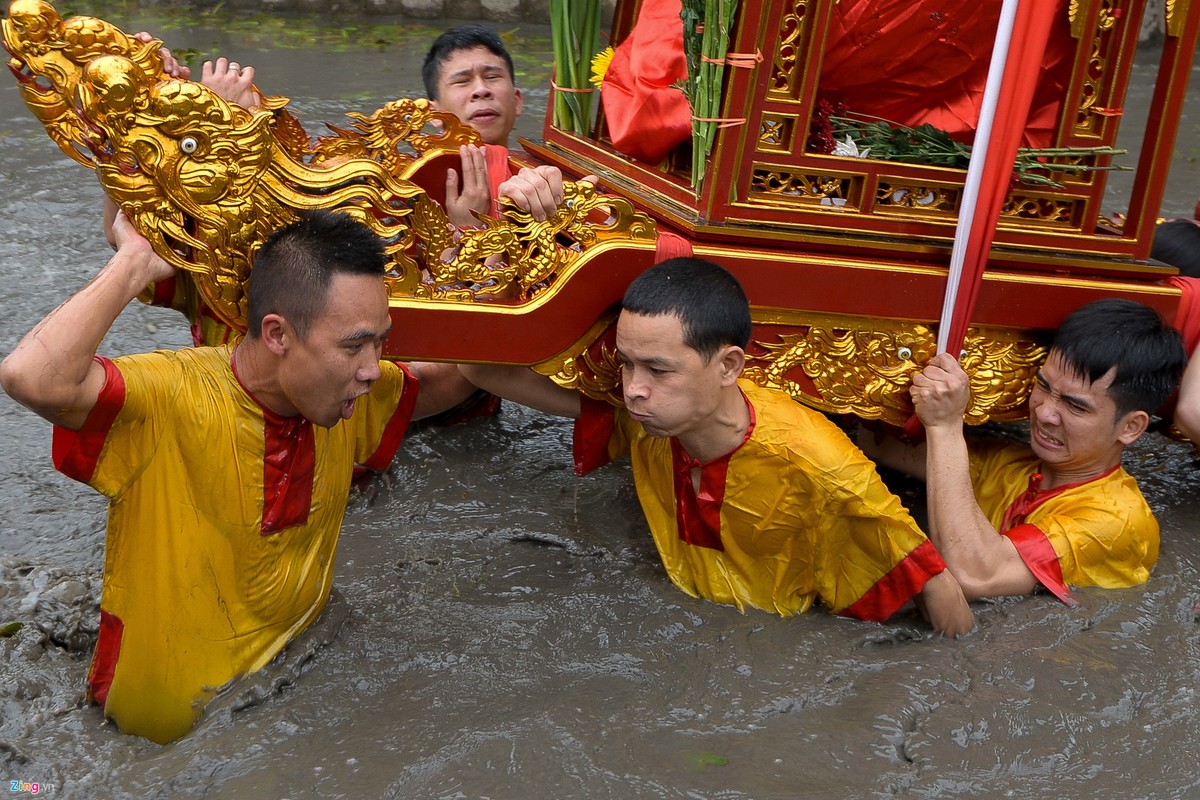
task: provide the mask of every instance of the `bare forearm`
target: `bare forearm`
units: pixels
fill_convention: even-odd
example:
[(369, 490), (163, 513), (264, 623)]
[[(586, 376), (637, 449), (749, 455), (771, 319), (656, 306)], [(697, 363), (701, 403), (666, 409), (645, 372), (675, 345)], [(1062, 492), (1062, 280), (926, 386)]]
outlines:
[(975, 497), (971, 481), (967, 445), (961, 426), (955, 427), (933, 427), (927, 430), (927, 495), (930, 537), (969, 599), (990, 596), (1028, 593), (1035, 582), (1010, 539), (999, 534), (984, 514)]
[(133, 254), (118, 252), (89, 284), (49, 314), (26, 335), (0, 366), (0, 384), (15, 399), (53, 422), (75, 428), (81, 425), (92, 406), (103, 382), (103, 371), (93, 361), (96, 349), (122, 309), (153, 279), (146, 267), (145, 260)]
[(575, 418), (580, 415), (580, 397), (578, 392), (560, 387), (548, 378), (524, 367), (485, 365), (459, 365), (463, 375), (473, 384), (501, 397), (554, 415)]

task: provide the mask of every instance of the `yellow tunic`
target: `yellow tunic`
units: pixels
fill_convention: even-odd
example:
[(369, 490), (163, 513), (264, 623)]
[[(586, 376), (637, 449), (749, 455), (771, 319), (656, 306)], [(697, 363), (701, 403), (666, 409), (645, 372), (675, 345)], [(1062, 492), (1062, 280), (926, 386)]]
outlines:
[(1133, 478), (1119, 466), (1094, 480), (1046, 491), (1031, 486), (1031, 477), (1038, 476), (1034, 484), (1040, 483), (1039, 460), (1027, 446), (1013, 443), (973, 441), (970, 447), (971, 478), (980, 508), (997, 530), (1012, 539), (1025, 563), (1044, 586), (1065, 602), (1073, 604), (1067, 585), (1119, 588), (1145, 583), (1157, 560), (1159, 548), (1159, 525)]
[[(575, 430), (575, 466), (580, 475), (626, 452), (630, 452), (638, 496), (669, 578), (684, 592), (741, 608), (751, 606), (785, 615), (807, 611), (817, 597), (834, 612), (876, 621), (884, 621), (946, 567), (899, 500), (884, 486), (873, 465), (833, 423), (781, 392), (739, 381), (751, 412), (751, 428), (744, 443), (727, 455), (701, 466), (692, 461), (676, 440), (652, 437), (622, 409), (587, 400)], [(688, 473), (697, 465), (702, 470), (698, 494)]]
[(326, 430), (299, 417), (283, 418), (263, 408), (240, 384), (231, 366), (231, 346), (155, 353), (102, 361), (108, 378), (96, 406), (79, 432), (55, 428), (55, 464), (64, 473), (88, 484), (110, 499), (101, 608), (101, 630), (89, 677), (90, 694), (123, 731), (164, 743), (187, 733), (217, 689), (234, 677), (259, 669), (320, 614), (330, 591), (336, 546), (355, 462), (380, 470), (390, 462), (407, 426), (416, 396), (416, 383), (396, 364), (382, 363), (383, 375), (366, 398), (359, 399), (352, 418)]

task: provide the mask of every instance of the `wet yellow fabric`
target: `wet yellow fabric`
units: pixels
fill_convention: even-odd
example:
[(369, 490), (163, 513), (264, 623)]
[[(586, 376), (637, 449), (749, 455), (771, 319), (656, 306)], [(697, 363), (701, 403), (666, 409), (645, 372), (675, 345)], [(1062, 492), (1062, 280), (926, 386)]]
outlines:
[[(871, 463), (836, 425), (782, 393), (743, 380), (739, 383), (757, 418), (749, 438), (729, 459), (720, 518), (721, 550), (687, 544), (678, 531), (670, 440), (652, 437), (622, 409), (615, 409), (615, 431), (607, 445), (607, 458), (630, 452), (638, 496), (669, 578), (686, 593), (744, 609), (747, 605), (785, 615), (807, 611), (818, 597), (831, 611), (842, 612), (891, 580), (890, 594), (903, 603), (944, 567), (934, 552), (932, 569), (927, 562), (909, 571), (894, 569), (927, 540), (897, 498), (885, 486)], [(895, 609), (890, 607), (878, 614), (862, 613), (863, 618), (884, 619)], [(585, 444), (576, 435), (577, 461)], [(870, 602), (856, 607), (860, 613)]]
[[(1106, 476), (1071, 488), (1048, 499), (1026, 516), (1024, 523), (1038, 527), (1058, 557), (1064, 583), (1077, 586), (1124, 587), (1145, 583), (1158, 558), (1160, 535), (1159, 525), (1133, 478), (1121, 467)], [(1006, 509), (1028, 486), (1030, 475), (1039, 469), (1039, 461), (1028, 446), (1006, 442), (971, 441), (970, 446), (971, 475), (976, 497), (982, 510), (992, 524), (1000, 531)]]
[(307, 523), (263, 536), (265, 410), (241, 386), (230, 367), (230, 346), (145, 354), (108, 361), (109, 378), (97, 406), (79, 433), (55, 429), (56, 462), (66, 474), (84, 481), (110, 499), (101, 608), (124, 626), (119, 643), (100, 639), (92, 670), (117, 657), (103, 710), (125, 731), (165, 743), (187, 733), (216, 689), (234, 677), (259, 669), (321, 613), (330, 591), (336, 545), (355, 463), (388, 460), (406, 423), (416, 386), (396, 364), (383, 363), (383, 375), (368, 397), (358, 400), (353, 417), (329, 429), (312, 426), (316, 457)]

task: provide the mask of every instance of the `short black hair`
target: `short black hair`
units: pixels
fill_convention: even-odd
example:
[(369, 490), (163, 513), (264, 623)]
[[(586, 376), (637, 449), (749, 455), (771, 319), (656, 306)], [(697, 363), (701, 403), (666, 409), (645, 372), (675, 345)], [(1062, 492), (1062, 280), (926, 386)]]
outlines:
[(707, 364), (721, 346), (732, 345), (745, 349), (749, 343), (752, 325), (749, 303), (739, 282), (729, 271), (712, 262), (693, 257), (679, 257), (667, 260), (650, 268), (637, 277), (628, 288), (621, 303), (622, 310), (635, 314), (651, 316), (672, 315), (681, 321), (685, 344), (699, 353)]
[(1123, 298), (1108, 298), (1084, 305), (1069, 315), (1057, 331), (1051, 349), (1057, 352), (1064, 363), (1078, 375), (1094, 382), (1115, 368), (1115, 375), (1108, 391), (1116, 404), (1118, 418), (1135, 409), (1154, 414), (1177, 388), (1188, 359), (1180, 333), (1167, 325), (1156, 311), (1141, 303)]
[(279, 314), (288, 321), (299, 337), (304, 338), (315, 320), (324, 310), (332, 277), (336, 274), (384, 275), (388, 261), (383, 241), (365, 224), (344, 213), (320, 209), (302, 213), (297, 220), (273, 232), (256, 255), (247, 286), (248, 306), (248, 337), (257, 339), (261, 334), (262, 319), (269, 314)]
[(510, 78), (515, 82), (515, 70), (512, 58), (499, 36), (494, 30), (478, 24), (466, 24), (447, 29), (433, 43), (425, 58), (422, 69), (422, 76), (427, 98), (434, 101), (438, 100), (438, 86), (442, 65), (457, 51), (483, 47), (504, 60), (507, 66)]

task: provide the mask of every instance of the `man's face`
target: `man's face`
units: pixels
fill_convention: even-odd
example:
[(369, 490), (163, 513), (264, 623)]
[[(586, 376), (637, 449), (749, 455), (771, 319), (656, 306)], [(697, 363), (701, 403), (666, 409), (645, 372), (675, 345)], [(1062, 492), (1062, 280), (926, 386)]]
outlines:
[(1059, 473), (1092, 477), (1101, 474), (1119, 462), (1123, 447), (1136, 439), (1140, 432), (1132, 433), (1128, 423), (1130, 417), (1138, 412), (1129, 412), (1118, 419), (1116, 403), (1108, 392), (1115, 375), (1115, 369), (1093, 382), (1068, 367), (1056, 350), (1052, 351), (1038, 374), (1029, 400), (1030, 414), (1031, 445), (1036, 455), (1047, 465)]
[(487, 144), (507, 145), (510, 132), (523, 109), (523, 100), (520, 90), (515, 87), (505, 60), (481, 45), (473, 48), (454, 51), (441, 66), (438, 81), (438, 99), (431, 102), (437, 110), (452, 113), (466, 124), (476, 129)]
[(705, 431), (718, 407), (724, 386), (720, 352), (706, 364), (698, 352), (684, 343), (682, 322), (673, 315), (643, 315), (622, 311), (617, 322), (616, 345), (622, 369), (622, 387), (625, 405), (631, 417), (651, 435), (661, 437), (682, 436)]
[(386, 289), (380, 276), (335, 274), (329, 287), (326, 308), (310, 327), (307, 336), (300, 340), (288, 325), (292, 340), (285, 354), (281, 372), (281, 381), (288, 400), (303, 416), (315, 424), (328, 428), (351, 416), (357, 399), (368, 392), (381, 373), (379, 365), (383, 342), (390, 328)]

